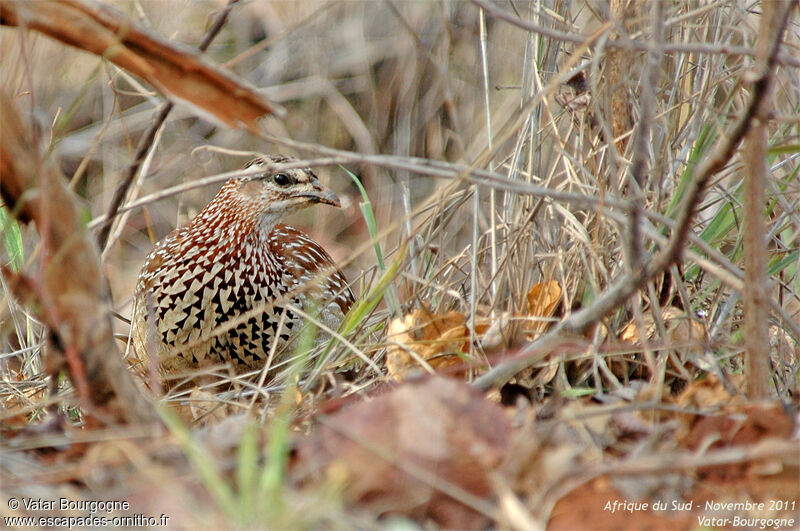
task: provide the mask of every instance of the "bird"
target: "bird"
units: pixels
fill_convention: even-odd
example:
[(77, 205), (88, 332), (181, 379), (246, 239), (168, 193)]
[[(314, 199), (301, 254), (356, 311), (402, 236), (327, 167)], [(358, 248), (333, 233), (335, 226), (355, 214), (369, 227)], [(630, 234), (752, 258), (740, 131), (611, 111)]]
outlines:
[(281, 222), (288, 215), (316, 204), (325, 204), (341, 208), (339, 197), (322, 184), (310, 168), (281, 169), (296, 158), (280, 155), (261, 155), (244, 167), (261, 169), (257, 175), (227, 180), (212, 201), (185, 225), (175, 230), (155, 245), (142, 266), (135, 288), (131, 338), (136, 360), (145, 363), (155, 355), (162, 376), (184, 374), (191, 370), (227, 363), (238, 374), (265, 367), (271, 352), (280, 352), (299, 333), (304, 319), (288, 305), (315, 315), (329, 328), (336, 330), (355, 300), (346, 278), (323, 247), (306, 234)]

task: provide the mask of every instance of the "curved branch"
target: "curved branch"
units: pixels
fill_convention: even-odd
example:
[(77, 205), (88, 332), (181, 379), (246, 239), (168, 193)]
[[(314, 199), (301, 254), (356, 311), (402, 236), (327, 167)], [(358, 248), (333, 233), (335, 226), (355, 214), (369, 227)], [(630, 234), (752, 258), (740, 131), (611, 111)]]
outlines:
[(3, 199), (13, 214), (21, 221), (34, 221), (42, 242), (42, 267), (34, 278), (3, 270), (12, 290), (19, 299), (35, 299), (37, 313), (48, 328), (46, 366), (52, 377), (58, 377), (62, 370), (67, 373), (88, 416), (102, 422), (126, 421), (133, 423), (148, 423), (157, 421), (158, 417), (153, 406), (136, 385), (126, 367), (114, 339), (110, 314), (110, 299), (101, 271), (97, 252), (89, 236), (74, 197), (66, 187), (54, 160), (41, 160), (30, 127), (26, 126), (15, 108), (11, 97), (0, 91), (0, 129), (5, 134), (0, 146), (0, 178)]
[[(114, 219), (123, 203), (145, 158), (153, 143), (158, 131), (164, 123), (174, 107), (173, 101), (166, 101), (159, 109), (153, 122), (141, 137), (132, 161), (127, 170), (125, 177), (116, 188), (107, 212), (105, 221), (101, 228), (97, 237), (98, 247), (103, 251), (107, 245)], [(222, 29), (233, 6), (238, 0), (230, 0), (227, 5), (217, 17), (198, 48), (201, 51), (205, 51)]]
[(689, 187), (678, 211), (677, 224), (665, 248), (642, 268), (620, 275), (614, 283), (589, 306), (568, 316), (550, 331), (523, 349), (517, 357), (501, 363), (475, 381), (474, 385), (481, 389), (487, 389), (505, 382), (532, 363), (531, 359), (539, 359), (544, 346), (550, 345), (565, 334), (581, 333), (618, 307), (656, 275), (664, 271), (679, 259), (686, 244), (690, 226), (695, 217), (697, 206), (700, 202), (711, 177), (726, 166), (748, 131), (771, 84), (777, 54), (793, 4), (788, 2), (781, 4), (783, 11), (777, 19), (775, 31), (768, 36), (770, 40), (758, 44), (765, 47), (767, 60), (745, 75), (745, 81), (752, 81), (751, 95), (739, 118), (727, 132), (721, 136), (713, 150), (691, 174)]

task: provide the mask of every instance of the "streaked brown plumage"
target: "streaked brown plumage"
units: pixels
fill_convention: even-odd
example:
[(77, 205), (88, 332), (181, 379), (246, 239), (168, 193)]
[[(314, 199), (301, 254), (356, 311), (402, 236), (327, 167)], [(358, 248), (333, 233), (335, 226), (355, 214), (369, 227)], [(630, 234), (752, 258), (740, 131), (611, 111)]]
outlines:
[[(317, 203), (341, 206), (337, 197), (321, 184), (310, 168), (281, 170), (279, 164), (294, 160), (280, 156), (270, 156), (250, 163), (264, 168), (264, 173), (254, 177), (236, 178), (225, 183), (215, 198), (185, 226), (177, 229), (157, 244), (146, 260), (137, 282), (132, 333), (133, 344), (140, 361), (149, 359), (144, 353), (155, 348), (162, 374), (169, 374), (228, 362), (238, 372), (261, 368), (266, 363), (286, 302), (308, 311), (312, 300), (318, 305), (321, 322), (335, 330), (355, 300), (344, 276), (324, 249), (301, 231), (279, 223), (286, 215)], [(287, 309), (278, 343), (278, 351), (301, 327), (301, 317)]]

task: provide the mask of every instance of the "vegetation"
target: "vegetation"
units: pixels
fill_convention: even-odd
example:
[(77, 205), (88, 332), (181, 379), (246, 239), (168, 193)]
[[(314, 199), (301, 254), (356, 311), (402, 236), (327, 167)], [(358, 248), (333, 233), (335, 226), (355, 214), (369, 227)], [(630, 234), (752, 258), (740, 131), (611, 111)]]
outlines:
[[(689, 529), (725, 527), (736, 517), (750, 526), (796, 527), (800, 502), (797, 411), (800, 376), (800, 187), (800, 59), (800, 26), (793, 2), (727, 3), (396, 1), (116, 1), (114, 11), (89, 1), (0, 2), (0, 179), (3, 270), (0, 285), (1, 516), (88, 516), (88, 511), (14, 507), (11, 500), (127, 500), (131, 508), (93, 515), (169, 517), (169, 525), (190, 528), (370, 528), (386, 525), (456, 528), (569, 529)], [(290, 220), (323, 243), (346, 273), (359, 299), (338, 332), (309, 325), (279, 376), (220, 374), (215, 384), (158, 397), (158, 380), (125, 367), (132, 296), (140, 266), (154, 243), (197, 212), (254, 152), (291, 154), (308, 163), (343, 200), (343, 210), (318, 206)], [(334, 339), (313, 347), (316, 332)]]

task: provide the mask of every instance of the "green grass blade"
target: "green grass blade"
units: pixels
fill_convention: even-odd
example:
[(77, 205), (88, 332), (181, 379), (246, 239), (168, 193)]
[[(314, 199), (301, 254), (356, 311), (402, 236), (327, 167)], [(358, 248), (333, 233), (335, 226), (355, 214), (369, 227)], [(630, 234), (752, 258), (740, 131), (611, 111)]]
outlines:
[(215, 466), (215, 461), (195, 438), (187, 427), (179, 418), (176, 413), (166, 406), (162, 406), (158, 408), (163, 421), (182, 447), (200, 476), (202, 482), (214, 498), (222, 511), (232, 520), (236, 520), (238, 506), (233, 491)]
[(20, 271), (24, 265), (24, 251), (20, 228), (17, 222), (10, 214), (5, 206), (0, 206), (0, 225), (4, 237), (6, 249), (13, 271)]
[(318, 330), (315, 323), (320, 313), (320, 307), (312, 307), (307, 310), (314, 319), (306, 319), (307, 323), (297, 339), (292, 360), (286, 380), (286, 384), (278, 405), (269, 426), (269, 438), (266, 451), (265, 464), (261, 476), (258, 491), (258, 500), (264, 501), (264, 507), (272, 514), (280, 513), (284, 505), (285, 481), (289, 458), (291, 431), (291, 426), (294, 410), (294, 404), (299, 377), (306, 365), (308, 354), (312, 351)]
[(672, 198), (666, 210), (666, 215), (672, 217), (685, 194), (690, 181), (691, 170), (697, 166), (701, 158), (710, 148), (716, 140), (717, 136), (715, 130), (709, 122), (702, 130), (691, 152), (685, 169), (676, 188)]
[(350, 177), (359, 189), (362, 197), (362, 201), (359, 206), (366, 223), (373, 245), (379, 267), (381, 271), (385, 270), (385, 267), (380, 246), (378, 242), (378, 235), (377, 224), (368, 194), (357, 176), (342, 166), (340, 166)]
[(800, 153), (800, 144), (786, 144), (775, 146), (768, 149), (768, 154), (771, 156), (785, 154), (793, 154)]
[[(382, 273), (386, 273), (386, 268), (379, 242), (377, 224), (372, 207), (371, 202), (365, 189), (357, 176), (345, 168), (340, 166), (352, 179), (359, 189), (363, 200), (359, 205), (371, 238), (379, 269)], [(393, 315), (399, 315), (400, 309), (393, 286), (387, 285), (383, 290), (385, 293), (387, 304)]]
[(256, 498), (258, 484), (259, 456), (259, 425), (253, 419), (249, 419), (241, 438), (238, 450), (236, 476), (240, 521), (245, 524), (250, 524), (254, 521), (255, 509), (258, 505)]
[(373, 310), (377, 306), (387, 290), (392, 286), (393, 281), (399, 272), (405, 257), (408, 245), (404, 244), (398, 251), (397, 256), (388, 269), (383, 273), (376, 286), (371, 290), (367, 296), (361, 298), (356, 305), (347, 315), (343, 323), (340, 327), (340, 334), (346, 335), (354, 330), (362, 320), (366, 318)]
[(775, 257), (772, 262), (768, 267), (768, 274), (773, 277), (785, 269), (796, 264), (800, 258), (800, 250), (795, 250), (795, 251), (788, 253), (783, 257)]

